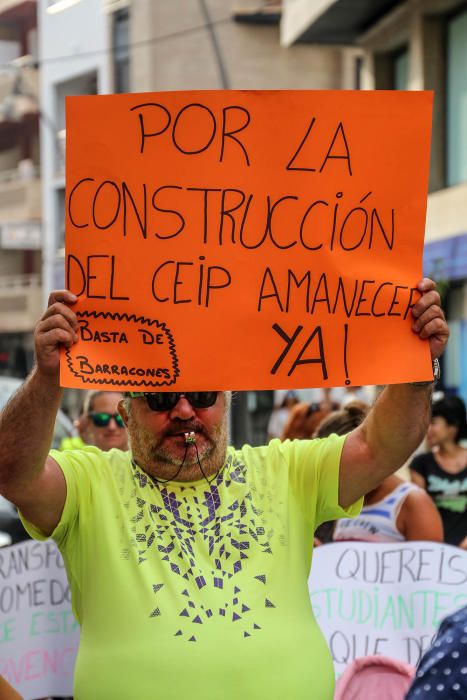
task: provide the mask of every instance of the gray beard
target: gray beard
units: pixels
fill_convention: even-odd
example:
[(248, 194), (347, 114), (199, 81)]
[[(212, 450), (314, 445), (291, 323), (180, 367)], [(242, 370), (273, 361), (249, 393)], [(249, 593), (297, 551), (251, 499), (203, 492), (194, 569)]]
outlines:
[(214, 430), (212, 435), (202, 434), (209, 442), (201, 447), (188, 445), (184, 458), (175, 457), (163, 444), (161, 440), (155, 440), (153, 433), (144, 429), (139, 424), (135, 422), (130, 414), (128, 424), (129, 439), (133, 457), (139, 467), (151, 476), (161, 480), (182, 481), (196, 481), (204, 477), (208, 478), (218, 472), (225, 463), (228, 439), (228, 418), (227, 413), (221, 424)]

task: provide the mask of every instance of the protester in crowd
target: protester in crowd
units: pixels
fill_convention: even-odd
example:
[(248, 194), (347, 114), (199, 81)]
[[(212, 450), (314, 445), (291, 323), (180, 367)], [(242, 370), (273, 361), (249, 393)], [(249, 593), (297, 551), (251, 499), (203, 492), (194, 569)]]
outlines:
[(275, 438), (281, 438), (282, 435), (290, 414), (291, 409), (298, 403), (298, 399), (294, 391), (287, 391), (278, 405), (273, 408), (268, 422), (267, 431), (269, 440)]
[(410, 471), (413, 482), (426, 490), (435, 502), (444, 524), (444, 542), (467, 549), (467, 449), (458, 443), (467, 436), (466, 409), (464, 402), (457, 396), (447, 396), (433, 403), (431, 414), (431, 420), (427, 433), (427, 443), (431, 451), (415, 456), (410, 465)]
[(288, 420), (284, 428), (281, 438), (282, 440), (291, 439), (306, 439), (313, 435), (317, 427), (326, 416), (332, 411), (338, 410), (342, 407), (341, 400), (345, 403), (356, 400), (360, 397), (364, 399), (365, 405), (370, 405), (371, 401), (368, 387), (355, 387), (355, 393), (354, 388), (342, 387), (336, 387), (332, 388), (322, 388), (320, 392), (321, 396), (319, 399), (311, 402), (301, 402), (292, 407), (290, 411)]
[(119, 403), (123, 399), (123, 394), (117, 391), (95, 390), (87, 393), (84, 401), (82, 413), (76, 421), (76, 426), (83, 445), (93, 445), (104, 451), (114, 448), (128, 450), (128, 437), (126, 428), (118, 409)]
[[(354, 540), (376, 542), (399, 542), (407, 540), (418, 540), (443, 541), (443, 531), (441, 518), (431, 499), (424, 490), (391, 474), (364, 497), (364, 504), (360, 514), (353, 519), (343, 518), (336, 521), (332, 533), (332, 541)], [(364, 403), (354, 402), (348, 404), (342, 409), (327, 416), (318, 427), (315, 436), (321, 438), (334, 434), (344, 435), (361, 424), (368, 412), (368, 408)], [(316, 536), (321, 543), (331, 540), (329, 526), (323, 524)]]
[(335, 410), (339, 408), (339, 404), (333, 400), (331, 389), (327, 388), (323, 388), (321, 394), (321, 398), (319, 402), (301, 402), (292, 407), (290, 411), (288, 420), (284, 427), (281, 440), (308, 439), (314, 434), (316, 428), (323, 419), (331, 410)]
[(329, 413), (329, 409), (321, 409), (320, 404), (310, 403), (298, 403), (292, 409), (289, 415), (289, 418), (284, 428), (281, 438), (283, 440), (305, 439), (310, 437), (321, 420)]
[[(40, 540), (52, 535), (63, 553), (72, 592), (73, 609), (81, 626), (81, 639), (75, 672), (75, 696), (83, 700), (153, 700), (155, 694), (168, 698), (190, 697), (194, 700), (280, 698), (332, 700), (334, 675), (330, 653), (311, 611), (308, 586), (313, 531), (321, 521), (358, 514), (362, 495), (373, 489), (408, 457), (425, 434), (428, 423), (432, 382), (387, 386), (363, 423), (346, 437), (333, 436), (322, 440), (271, 441), (266, 447), (227, 447), (230, 393), (213, 391), (128, 393), (119, 406), (129, 432), (132, 453), (91, 449), (48, 453), (53, 423), (60, 402), (59, 371), (60, 349), (78, 342), (77, 317), (70, 307), (78, 299), (68, 291), (54, 292), (35, 332), (36, 366), (0, 418), (0, 483), (2, 492), (18, 505), (31, 533)], [(433, 281), (425, 279), (418, 286), (421, 294), (413, 309), (413, 331), (428, 342), (433, 359), (439, 357), (447, 343), (448, 330)]]
[(420, 661), (415, 678), (404, 700), (465, 700), (467, 696), (467, 606), (446, 617), (442, 622), (433, 644)]

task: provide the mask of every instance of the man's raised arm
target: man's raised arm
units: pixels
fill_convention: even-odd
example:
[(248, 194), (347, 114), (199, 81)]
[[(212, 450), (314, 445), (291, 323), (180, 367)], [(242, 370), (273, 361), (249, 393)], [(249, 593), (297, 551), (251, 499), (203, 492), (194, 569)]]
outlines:
[[(423, 440), (430, 420), (431, 400), (433, 385), (431, 381), (415, 384), (388, 385), (382, 392), (364, 422), (349, 435), (344, 445), (341, 462), (339, 486), (339, 504), (346, 508), (374, 488), (385, 478), (402, 466)], [(418, 288), (422, 295), (412, 310), (414, 319), (413, 329), (421, 339), (429, 341), (432, 360), (438, 359), (444, 350), (449, 336), (449, 331), (440, 303), (440, 298), (433, 281), (426, 278), (419, 283)]]
[(55, 421), (62, 394), (59, 383), (59, 366), (60, 346), (70, 347), (77, 339), (77, 318), (68, 305), (76, 301), (76, 296), (64, 289), (50, 294), (48, 308), (36, 326), (35, 335), (36, 365), (25, 382), (8, 403), (0, 415), (0, 493), (15, 504), (29, 520), (46, 534), (51, 534), (60, 519), (66, 496), (66, 486), (63, 474), (55, 461), (48, 457), (52, 439)]

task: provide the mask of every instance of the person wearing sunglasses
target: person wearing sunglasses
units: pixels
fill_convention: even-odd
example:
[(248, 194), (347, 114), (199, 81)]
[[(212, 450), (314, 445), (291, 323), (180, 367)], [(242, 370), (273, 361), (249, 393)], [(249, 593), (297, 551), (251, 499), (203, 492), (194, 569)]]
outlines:
[(180, 481), (189, 482), (202, 479), (208, 482), (213, 478), (224, 464), (228, 441), (228, 412), (231, 396), (230, 392), (198, 391), (196, 392), (128, 392), (120, 405), (120, 411), (130, 433), (133, 462), (145, 470), (149, 464), (155, 465), (149, 468), (154, 477), (161, 483), (168, 481)]
[[(347, 436), (332, 436), (319, 440), (272, 441), (266, 446), (236, 449), (228, 444), (230, 394), (227, 390), (142, 392), (133, 387), (119, 403), (119, 412), (128, 430), (131, 451), (87, 449), (48, 453), (53, 424), (60, 401), (59, 370), (60, 348), (78, 342), (76, 315), (70, 307), (78, 299), (66, 290), (54, 292), (35, 332), (36, 366), (0, 418), (0, 491), (18, 506), (29, 533), (40, 540), (52, 535), (64, 555), (75, 610), (82, 631), (74, 678), (74, 695), (82, 700), (115, 700), (189, 697), (193, 700), (332, 699), (334, 680), (331, 656), (311, 610), (308, 583), (314, 528), (324, 521), (358, 514), (363, 496), (401, 466), (422, 440), (428, 423), (433, 382), (387, 386), (362, 423)], [(436, 361), (447, 343), (448, 330), (433, 281), (426, 279), (419, 284), (420, 298), (413, 308), (413, 331), (427, 341)]]
[(123, 397), (121, 392), (116, 392), (97, 390), (88, 392), (84, 401), (82, 414), (77, 421), (77, 428), (80, 436), (85, 444), (95, 446), (104, 451), (116, 448), (124, 451), (128, 450), (128, 436), (123, 420), (118, 410), (118, 406)]

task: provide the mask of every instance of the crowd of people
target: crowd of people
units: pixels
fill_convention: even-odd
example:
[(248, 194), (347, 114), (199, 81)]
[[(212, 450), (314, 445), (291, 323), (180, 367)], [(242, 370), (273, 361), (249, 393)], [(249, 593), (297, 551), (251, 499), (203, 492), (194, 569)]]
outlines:
[[(467, 548), (467, 427), (465, 403), (459, 396), (440, 396), (431, 406), (431, 418), (425, 438), (414, 454), (398, 472), (390, 475), (364, 496), (363, 508), (358, 516), (325, 522), (318, 528), (314, 538), (314, 546), (330, 542), (354, 540), (372, 542), (435, 541)], [(321, 390), (321, 401), (310, 403), (299, 400), (299, 393), (292, 390), (277, 392), (279, 400), (272, 412), (268, 426), (269, 439), (279, 438), (284, 440), (317, 438), (348, 434), (363, 422), (377, 393), (374, 387), (353, 387), (340, 390)], [(92, 390), (83, 393), (82, 411), (75, 419), (76, 437), (64, 438), (60, 449), (75, 449), (93, 445), (104, 452), (114, 448), (125, 451), (129, 449), (127, 429), (117, 407), (124, 397), (120, 391)]]
[[(355, 386), (339, 393), (325, 391), (318, 402), (300, 402), (293, 392), (285, 392), (270, 423), (270, 441), (265, 446), (236, 449), (228, 445), (231, 391), (153, 392), (89, 391), (76, 421), (77, 437), (50, 452), (54, 420), (63, 395), (59, 382), (60, 347), (77, 343), (77, 319), (71, 307), (77, 298), (68, 291), (54, 292), (35, 332), (36, 367), (0, 416), (0, 492), (17, 506), (29, 535), (38, 539), (54, 538), (62, 552), (71, 588), (73, 609), (82, 631), (74, 678), (75, 696), (83, 700), (153, 699), (155, 690), (169, 699), (185, 694), (194, 698), (282, 698), (332, 700), (334, 676), (330, 653), (309, 606), (308, 575), (313, 548), (335, 541), (402, 542), (406, 540), (432, 540), (466, 548), (467, 486), (466, 410), (461, 399), (447, 396), (432, 403), (433, 381), (387, 386), (373, 397), (369, 389)], [(447, 343), (448, 331), (434, 283), (425, 279), (419, 284), (420, 298), (413, 308), (413, 331), (428, 343), (435, 363)], [(467, 638), (453, 633), (466, 620), (461, 610), (441, 629), (437, 645)], [(461, 668), (446, 685), (451, 695), (437, 695), (441, 700), (467, 696), (467, 676)], [(424, 673), (433, 673), (433, 664), (424, 658), (408, 697), (424, 697)], [(395, 475), (408, 466), (411, 480)]]
[[(458, 396), (439, 396), (431, 405), (431, 418), (425, 438), (410, 459), (395, 474), (391, 474), (364, 496), (363, 508), (358, 516), (325, 522), (318, 528), (314, 538), (314, 546), (336, 541), (354, 540), (372, 542), (430, 541), (447, 543), (467, 549), (467, 427), (465, 402)], [(300, 401), (300, 393), (290, 390), (277, 392), (278, 400), (271, 414), (268, 426), (268, 439), (288, 440), (316, 438), (348, 434), (362, 423), (378, 393), (375, 387), (353, 387), (349, 389), (320, 390), (321, 400), (313, 402)], [(129, 449), (127, 429), (119, 412), (119, 404), (124, 398), (123, 392), (100, 390), (83, 391), (82, 411), (74, 420), (76, 436), (63, 438), (61, 450), (94, 446), (105, 452), (113, 448), (125, 451)]]
[[(467, 431), (466, 408), (464, 401), (458, 396), (438, 394), (431, 406), (430, 421), (424, 440), (399, 472), (388, 476), (372, 490), (366, 493), (360, 515), (326, 522), (315, 530), (314, 546), (340, 541), (385, 542), (422, 541), (444, 542), (467, 550)], [(387, 689), (387, 696), (399, 700), (460, 700), (467, 697), (467, 605), (451, 614), (443, 621), (431, 646), (421, 658), (416, 669), (390, 658), (369, 657), (358, 659), (336, 688), (336, 699), (357, 698), (380, 691), (382, 677)], [(295, 391), (280, 392), (269, 422), (269, 435), (283, 440), (327, 437), (331, 434), (347, 434), (361, 424), (370, 409), (372, 397), (378, 392), (372, 388), (357, 387), (351, 391), (333, 392), (324, 389), (318, 402), (301, 401)], [(280, 433), (274, 431), (280, 426)]]
[[(424, 440), (402, 468), (382, 481), (376, 488), (365, 495), (363, 507), (358, 517), (324, 524), (320, 527), (315, 538), (315, 546), (331, 541), (354, 540), (374, 542), (398, 542), (406, 540), (423, 540), (443, 542), (467, 549), (467, 427), (465, 402), (459, 396), (438, 394), (431, 406), (431, 417)], [(317, 438), (323, 438), (332, 434), (345, 435), (362, 423), (378, 391), (372, 387), (355, 387), (350, 390), (322, 390), (320, 400), (310, 403), (300, 400), (300, 391), (277, 392), (278, 397), (269, 422), (268, 435), (283, 440)], [(280, 426), (280, 434), (274, 432)]]

